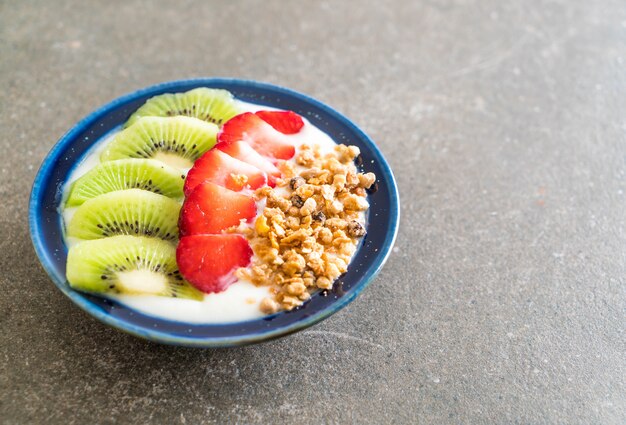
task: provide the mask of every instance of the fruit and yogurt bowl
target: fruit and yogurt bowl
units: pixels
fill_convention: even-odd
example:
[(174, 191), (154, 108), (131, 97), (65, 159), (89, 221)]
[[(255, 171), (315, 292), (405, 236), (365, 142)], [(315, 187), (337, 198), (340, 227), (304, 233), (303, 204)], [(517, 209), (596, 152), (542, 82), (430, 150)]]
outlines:
[[(344, 131), (337, 133), (323, 131), (339, 114), (303, 96), (279, 88), (225, 79), (172, 83), (175, 87), (144, 91), (94, 113), (100, 120), (89, 124), (91, 136), (68, 133), (53, 150), (49, 157), (74, 156), (73, 164), (57, 172), (54, 206), (60, 229), (45, 229), (39, 206), (50, 185), (47, 180), (55, 169), (47, 159), (38, 175), (31, 200), (31, 227), (38, 254), (59, 287), (93, 314), (85, 300), (104, 308), (109, 323), (148, 338), (180, 344), (211, 346), (252, 342), (285, 334), (314, 323), (349, 302), (382, 266), (395, 236), (397, 221), (397, 194), (390, 170), (369, 139), (349, 122), (338, 121)], [(54, 242), (61, 242), (64, 252), (54, 249), (54, 265), (42, 254), (52, 238), (41, 238), (42, 231), (52, 231)], [(214, 338), (211, 334), (239, 328), (249, 335)], [(369, 235), (373, 222), (386, 232), (380, 237)], [(140, 328), (120, 324), (120, 320), (143, 322)], [(60, 261), (65, 267), (63, 283), (57, 282)], [(83, 142), (70, 147), (63, 145), (66, 139)], [(105, 112), (117, 111), (114, 119)], [(146, 321), (154, 328), (146, 331)]]
[(147, 314), (188, 322), (209, 323), (244, 320), (299, 307), (317, 290), (328, 290), (348, 266), (360, 239), (365, 235), (365, 213), (368, 209), (367, 192), (376, 183), (374, 173), (359, 173), (354, 163), (360, 148), (336, 143), (293, 111), (266, 110), (234, 99), (230, 92), (221, 89), (199, 88), (187, 92), (154, 96), (129, 117), (122, 130), (101, 141), (74, 172), (64, 190), (65, 205), (61, 207), (68, 245), (67, 278), (72, 288), (110, 297)]

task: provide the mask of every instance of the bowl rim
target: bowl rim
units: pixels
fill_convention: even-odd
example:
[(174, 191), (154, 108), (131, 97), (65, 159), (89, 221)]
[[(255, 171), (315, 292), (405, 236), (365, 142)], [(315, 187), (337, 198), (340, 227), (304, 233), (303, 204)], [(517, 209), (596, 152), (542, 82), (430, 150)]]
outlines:
[[(372, 139), (347, 117), (333, 108), (305, 94), (277, 85), (246, 79), (215, 77), (217, 78), (198, 78), (167, 81), (136, 90), (116, 98), (88, 114), (69, 129), (55, 144), (43, 160), (34, 180), (30, 194), (28, 219), (31, 239), (40, 262), (49, 276), (57, 287), (80, 308), (107, 325), (138, 337), (165, 344), (207, 348), (237, 346), (267, 341), (293, 333), (316, 324), (342, 309), (351, 302), (368, 286), (379, 273), (389, 257), (397, 237), (400, 218), (400, 202), (398, 188), (394, 175), (384, 156)], [(321, 109), (343, 123), (372, 149), (378, 158), (387, 181), (391, 183), (388, 188), (391, 201), (389, 208), (389, 217), (392, 222), (390, 229), (385, 236), (384, 244), (378, 248), (379, 252), (374, 261), (375, 267), (358, 278), (359, 284), (351, 293), (336, 299), (325, 308), (301, 320), (278, 327), (270, 327), (268, 331), (232, 336), (206, 337), (174, 335), (158, 329), (148, 329), (126, 321), (93, 306), (83, 294), (70, 288), (66, 281), (59, 278), (52, 266), (51, 253), (44, 249), (43, 236), (39, 220), (42, 192), (64, 148), (75, 139), (77, 135), (107, 113), (121, 105), (154, 92), (178, 88), (189, 84), (211, 87), (211, 85), (232, 84), (274, 91), (282, 95), (290, 96)], [(212, 326), (209, 322), (201, 326)]]

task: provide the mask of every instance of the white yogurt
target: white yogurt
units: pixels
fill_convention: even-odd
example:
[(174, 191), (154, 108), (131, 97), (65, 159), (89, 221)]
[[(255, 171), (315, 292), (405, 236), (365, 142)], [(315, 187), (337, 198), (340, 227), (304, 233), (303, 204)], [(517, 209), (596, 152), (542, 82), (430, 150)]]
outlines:
[(119, 126), (102, 137), (96, 142), (94, 144), (80, 161), (74, 169), (64, 187), (64, 195), (67, 196), (69, 188), (73, 182), (88, 172), (100, 163), (100, 156), (106, 147), (115, 137), (120, 130), (121, 126)]
[[(235, 322), (255, 319), (264, 316), (259, 307), (261, 301), (270, 295), (269, 287), (258, 287), (251, 283), (243, 280), (238, 280), (221, 293), (205, 294), (204, 299), (200, 301), (147, 295), (108, 295), (106, 296), (142, 313), (152, 316), (178, 321), (192, 323), (222, 323)], [(119, 128), (101, 138), (90, 150), (73, 171), (64, 189), (64, 197), (68, 195), (70, 184), (100, 163), (99, 157), (104, 149), (120, 130)], [(296, 147), (306, 144), (313, 145), (319, 145), (322, 153), (332, 152), (336, 144), (332, 138), (305, 119), (305, 124), (302, 130), (297, 134), (289, 136)], [(238, 101), (242, 109), (253, 112), (263, 109), (273, 109), (259, 105)], [(64, 208), (60, 210), (66, 227), (77, 208)], [(65, 237), (68, 248), (81, 241), (74, 238)], [(259, 205), (259, 211), (263, 211), (263, 205)]]
[(250, 320), (264, 316), (260, 309), (259, 305), (262, 299), (270, 295), (267, 287), (258, 287), (248, 282), (239, 280), (220, 293), (206, 294), (202, 301), (146, 295), (118, 295), (111, 297), (133, 309), (149, 315), (177, 321), (192, 323), (223, 323)]

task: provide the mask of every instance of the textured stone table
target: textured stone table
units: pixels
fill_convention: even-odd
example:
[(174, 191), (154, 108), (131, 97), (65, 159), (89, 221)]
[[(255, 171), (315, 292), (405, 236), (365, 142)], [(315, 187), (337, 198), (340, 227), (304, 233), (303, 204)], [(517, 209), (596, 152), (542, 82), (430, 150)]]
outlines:
[[(14, 2), (0, 0), (0, 196), (0, 324), (0, 422), (9, 424), (162, 423), (373, 423), (515, 423), (622, 424), (626, 422), (626, 228), (626, 10), (623, 1), (552, 1), (446, 0), (347, 2), (234, 1)], [(55, 288), (39, 264), (30, 243), (26, 215), (29, 190), (39, 164), (57, 139), (82, 116), (119, 95), (160, 81), (197, 76), (229, 76), (263, 80), (305, 92), (343, 111), (375, 139), (395, 170), (402, 198), (402, 227), (393, 255), (373, 285), (349, 307), (310, 330), (269, 343), (237, 349), (203, 350), (158, 346), (106, 327), (79, 310)]]

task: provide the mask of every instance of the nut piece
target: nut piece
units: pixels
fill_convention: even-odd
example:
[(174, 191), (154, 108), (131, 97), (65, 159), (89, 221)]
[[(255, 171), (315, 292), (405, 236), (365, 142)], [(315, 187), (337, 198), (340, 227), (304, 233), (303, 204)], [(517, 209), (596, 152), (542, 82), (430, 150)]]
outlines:
[(305, 184), (296, 189), (295, 193), (303, 199), (307, 199), (314, 195), (315, 191), (315, 186), (314, 186), (310, 184)]
[(352, 222), (348, 223), (347, 230), (348, 233), (351, 237), (356, 238), (364, 236), (366, 232), (365, 228), (359, 222), (355, 221), (350, 221)]
[(341, 273), (338, 267), (335, 263), (330, 263), (330, 262), (326, 264), (326, 268), (325, 268), (327, 276), (334, 278), (338, 277)]
[(343, 204), (345, 209), (350, 210), (359, 211), (363, 211), (369, 209), (369, 204), (364, 198), (357, 195), (348, 195), (344, 200)]
[(333, 245), (335, 246), (339, 246), (342, 244), (347, 243), (351, 243), (352, 241), (346, 234), (343, 230), (336, 230), (333, 234)]
[(303, 257), (293, 251), (293, 255), (290, 256), (286, 255), (282, 258), (287, 261), (282, 266), (282, 268), (288, 276), (292, 276), (296, 273), (302, 272), (305, 267), (306, 267), (306, 263)]
[(298, 208), (301, 208), (304, 204), (304, 200), (297, 194), (293, 194), (291, 198), (291, 201), (292, 205)]
[(347, 185), (347, 186), (352, 187), (353, 187), (359, 184), (359, 179), (356, 173), (354, 172), (349, 172), (346, 177)]
[(276, 194), (275, 192), (271, 192), (267, 197), (267, 206), (273, 208), (279, 208), (281, 211), (286, 212), (292, 204), (288, 200), (281, 196)]
[(297, 176), (292, 178), (291, 178), (289, 182), (289, 187), (293, 190), (294, 190), (301, 186), (305, 184), (306, 182), (303, 177)]
[(230, 176), (234, 183), (241, 186), (245, 186), (248, 181), (248, 177), (245, 175), (241, 174), (237, 174), (231, 173)]
[(278, 161), (277, 166), (282, 174), (284, 178), (289, 179), (295, 175), (295, 171), (294, 167), (290, 162), (284, 161)]
[(323, 277), (319, 277), (316, 282), (317, 287), (321, 289), (331, 289), (332, 287), (332, 281), (326, 277), (322, 276)]
[(319, 222), (324, 223), (326, 218), (324, 213), (320, 211), (320, 212), (315, 213), (312, 215), (312, 219), (315, 221)]
[(351, 145), (352, 146), (348, 146), (348, 150), (349, 156), (353, 159), (359, 155), (360, 154), (360, 150), (357, 146)]
[(342, 162), (346, 163), (351, 161), (360, 154), (360, 149), (356, 146), (339, 145), (334, 149), (339, 153), (339, 157)]
[(296, 163), (303, 166), (311, 166), (315, 161), (315, 157), (313, 153), (309, 150), (305, 150), (298, 154), (296, 158)]
[(295, 278), (287, 287), (287, 292), (291, 295), (299, 296), (303, 294), (306, 290), (306, 286), (304, 284), (302, 279), (300, 278)]
[(318, 237), (323, 244), (329, 244), (331, 243), (333, 239), (333, 235), (331, 230), (325, 227), (319, 231), (318, 236)]
[(314, 198), (308, 198), (304, 203), (301, 209), (300, 210), (300, 214), (303, 216), (311, 215), (315, 210), (317, 206), (317, 204)]
[(307, 180), (312, 179), (319, 176), (322, 172), (321, 168), (314, 167), (304, 171), (300, 174), (302, 178)]
[(259, 200), (264, 198), (267, 197), (272, 190), (272, 188), (268, 186), (264, 186), (256, 190), (254, 194), (256, 199)]
[(368, 172), (370, 173), (362, 174), (363, 173), (358, 174), (359, 186), (360, 187), (367, 189), (371, 187), (374, 182), (376, 181), (376, 177), (374, 173)]
[(287, 226), (288, 227), (293, 230), (297, 230), (300, 226), (300, 219), (297, 217), (293, 216), (289, 216), (286, 220), (285, 222)]
[(335, 189), (334, 187), (330, 185), (325, 184), (320, 187), (320, 188), (319, 192), (323, 199), (327, 201), (331, 201), (334, 199), (335, 193)]
[(344, 229), (347, 227), (347, 223), (344, 219), (338, 218), (332, 217), (334, 218), (328, 218), (325, 223), (326, 227), (332, 230), (340, 229)]
[(353, 193), (358, 196), (363, 197), (365, 197), (367, 194), (366, 189), (365, 189), (361, 187), (357, 187), (353, 189)]
[(341, 190), (346, 184), (346, 176), (342, 174), (335, 174), (333, 177), (333, 185), (337, 190)]
[(343, 204), (338, 200), (334, 200), (328, 207), (327, 209), (330, 214), (338, 214), (342, 212), (344, 208)]
[(287, 236), (281, 240), (281, 244), (286, 246), (291, 245), (297, 245), (303, 241), (308, 235), (306, 229), (301, 228)]
[(289, 296), (284, 296), (282, 301), (283, 307), (287, 310), (291, 310), (296, 307), (300, 306), (302, 303), (297, 297)]
[(277, 312), (279, 308), (279, 307), (278, 303), (271, 298), (270, 297), (266, 297), (261, 301), (260, 305), (260, 309), (263, 313), (268, 314), (272, 314)]
[(260, 235), (265, 235), (269, 232), (270, 228), (267, 223), (267, 219), (264, 215), (260, 215), (255, 222), (255, 228), (256, 232)]

